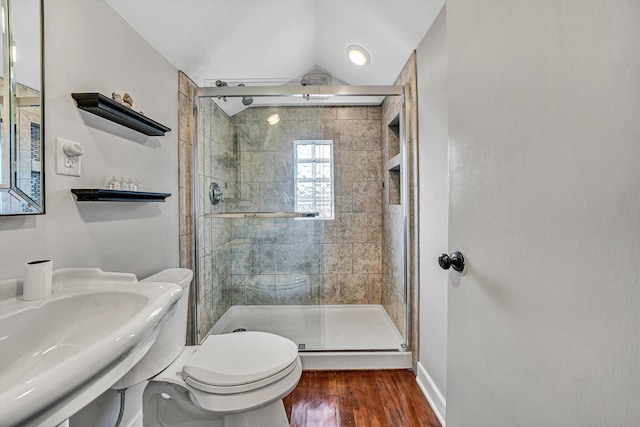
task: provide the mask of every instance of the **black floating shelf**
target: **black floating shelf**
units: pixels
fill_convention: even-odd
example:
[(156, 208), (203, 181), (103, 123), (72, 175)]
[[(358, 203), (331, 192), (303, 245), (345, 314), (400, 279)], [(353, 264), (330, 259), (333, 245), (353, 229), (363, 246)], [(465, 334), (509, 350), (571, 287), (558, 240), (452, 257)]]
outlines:
[(71, 95), (77, 103), (77, 108), (84, 110), (142, 133), (149, 136), (164, 136), (166, 132), (172, 131), (171, 129), (115, 101), (114, 100), (99, 93), (72, 93)]
[(164, 202), (166, 198), (172, 195), (168, 193), (142, 192), (121, 190), (99, 189), (71, 189), (71, 192), (76, 195), (78, 201), (95, 201), (118, 202)]

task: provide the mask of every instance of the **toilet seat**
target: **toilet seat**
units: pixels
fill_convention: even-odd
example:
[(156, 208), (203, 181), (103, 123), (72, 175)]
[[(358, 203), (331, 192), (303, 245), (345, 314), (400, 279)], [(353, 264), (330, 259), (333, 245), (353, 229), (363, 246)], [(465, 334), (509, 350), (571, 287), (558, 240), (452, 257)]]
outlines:
[(280, 380), (288, 375), (295, 369), (298, 356), (298, 349), (292, 341), (277, 335), (261, 332), (250, 331), (248, 332), (234, 333), (210, 336), (184, 363), (182, 370), (182, 378), (188, 385), (203, 392), (223, 395), (243, 393), (263, 387)]

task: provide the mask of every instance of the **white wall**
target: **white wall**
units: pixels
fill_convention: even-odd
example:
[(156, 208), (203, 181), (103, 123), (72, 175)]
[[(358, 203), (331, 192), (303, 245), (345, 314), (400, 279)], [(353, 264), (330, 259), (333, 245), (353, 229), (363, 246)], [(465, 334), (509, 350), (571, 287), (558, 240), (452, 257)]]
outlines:
[(447, 427), (640, 426), (640, 3), (636, 0), (583, 1), (575, 0), (535, 1), (527, 0), (447, 0), (450, 188), (449, 240), (462, 248), (470, 263), (468, 274), (449, 288), (447, 384)]
[[(46, 214), (41, 216), (0, 217), (0, 279), (22, 276), (24, 261), (52, 257), (55, 267), (99, 267), (105, 270), (132, 272), (143, 276), (178, 264), (178, 248), (177, 101), (177, 71), (101, 0), (78, 1), (70, 0), (45, 1), (45, 139), (46, 183)], [(132, 93), (137, 110), (174, 129), (164, 137), (148, 137), (77, 109), (70, 93), (75, 92), (96, 92), (110, 95), (112, 91)], [(107, 179), (113, 174), (140, 178), (147, 190), (173, 193), (166, 203), (77, 203), (69, 188), (92, 188), (105, 186)], [(87, 153), (82, 157), (82, 177), (56, 176), (54, 152), (56, 136), (80, 142)]]
[(448, 125), (446, 76), (447, 68), (446, 7), (443, 8), (417, 49), (418, 107), (419, 142), (418, 151), (419, 160), (420, 218), (419, 238), (420, 244), (420, 336), (419, 341), (418, 382), (429, 400), (433, 409), (442, 421), (445, 415), (447, 352), (447, 303), (448, 277), (446, 272), (439, 268), (436, 258), (443, 252), (448, 252)]
[[(22, 276), (24, 261), (52, 257), (55, 267), (99, 267), (108, 271), (132, 272), (142, 277), (165, 268), (178, 266), (178, 105), (178, 71), (145, 41), (101, 0), (57, 0), (45, 2), (45, 118), (46, 214), (41, 216), (0, 217), (0, 279)], [(148, 137), (77, 109), (70, 93), (75, 92), (100, 92), (109, 96), (113, 91), (130, 93), (134, 99), (134, 107), (153, 119), (170, 127), (172, 131), (163, 137)], [(141, 178), (146, 190), (173, 193), (166, 203), (77, 203), (68, 189), (104, 187), (110, 175)], [(86, 153), (82, 158), (82, 177), (56, 176), (54, 152), (56, 136), (82, 143)], [(107, 392), (95, 406), (77, 418), (75, 425), (112, 426), (117, 415), (117, 400), (114, 392)], [(128, 408), (122, 425), (127, 426), (138, 412), (141, 387), (129, 391)]]

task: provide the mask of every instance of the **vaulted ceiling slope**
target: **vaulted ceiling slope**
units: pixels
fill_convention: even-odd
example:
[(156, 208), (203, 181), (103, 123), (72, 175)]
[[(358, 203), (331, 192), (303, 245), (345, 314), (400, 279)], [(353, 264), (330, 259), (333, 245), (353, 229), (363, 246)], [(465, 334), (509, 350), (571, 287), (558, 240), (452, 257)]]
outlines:
[[(393, 83), (413, 49), (417, 47), (443, 5), (445, 0), (104, 0), (145, 39), (177, 68), (182, 70), (201, 86), (209, 78), (235, 81), (265, 79), (288, 80), (298, 78), (310, 70), (320, 69), (345, 82), (358, 85), (387, 85)], [(370, 65), (358, 67), (350, 63), (346, 56), (346, 48), (353, 43), (362, 46), (371, 54)]]

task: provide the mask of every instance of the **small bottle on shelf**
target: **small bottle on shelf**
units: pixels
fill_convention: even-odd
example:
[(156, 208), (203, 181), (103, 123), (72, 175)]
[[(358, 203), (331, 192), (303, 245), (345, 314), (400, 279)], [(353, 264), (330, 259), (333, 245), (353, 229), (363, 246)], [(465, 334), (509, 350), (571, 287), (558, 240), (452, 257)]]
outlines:
[(117, 189), (117, 181), (115, 176), (114, 174), (108, 182), (108, 189), (113, 190)]
[(120, 183), (120, 190), (128, 191), (129, 189), (128, 184), (124, 177), (125, 176), (121, 176)]
[(134, 185), (134, 191), (138, 191), (138, 192), (142, 191), (142, 183), (140, 179), (137, 179)]
[(134, 187), (134, 183), (132, 181), (131, 177), (129, 177), (126, 185), (128, 190), (131, 191), (135, 191)]

